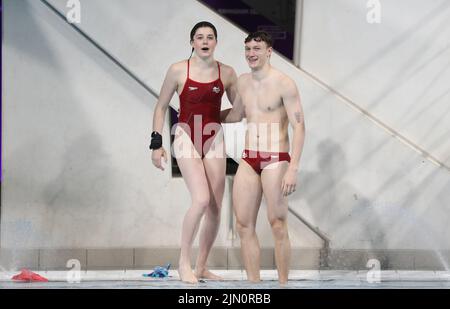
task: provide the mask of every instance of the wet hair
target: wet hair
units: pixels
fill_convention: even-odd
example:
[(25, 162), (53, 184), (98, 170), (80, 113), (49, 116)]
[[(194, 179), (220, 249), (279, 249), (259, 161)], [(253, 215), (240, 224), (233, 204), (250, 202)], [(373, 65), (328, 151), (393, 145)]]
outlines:
[[(191, 43), (194, 39), (195, 34), (198, 29), (200, 28), (207, 27), (212, 29), (216, 40), (217, 40), (217, 31), (215, 26), (211, 23), (207, 21), (201, 21), (196, 24), (195, 24), (190, 33), (190, 41)], [(189, 58), (191, 58), (194, 48), (192, 48), (191, 55)]]
[(250, 33), (245, 40), (245, 43), (247, 43), (253, 40), (257, 42), (265, 42), (268, 48), (273, 46), (273, 40), (270, 34), (264, 31), (255, 31), (257, 32)]
[(214, 33), (216, 39), (217, 41), (217, 31), (214, 25), (209, 22), (205, 21), (200, 21), (202, 22), (198, 22), (192, 29), (190, 33), (190, 37), (191, 43), (194, 39), (194, 36), (196, 32), (199, 28), (206, 27), (208, 27), (212, 29)]

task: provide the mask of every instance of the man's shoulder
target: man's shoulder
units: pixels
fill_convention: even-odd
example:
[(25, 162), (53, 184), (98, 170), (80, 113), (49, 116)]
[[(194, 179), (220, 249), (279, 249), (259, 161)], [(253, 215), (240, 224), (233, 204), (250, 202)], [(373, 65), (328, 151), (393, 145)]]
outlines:
[(281, 90), (286, 90), (291, 89), (296, 87), (296, 82), (289, 76), (283, 72), (277, 69), (274, 69), (274, 78), (276, 81)]
[(272, 67), (272, 70), (273, 78), (280, 82), (293, 82), (293, 79), (286, 74), (280, 70), (276, 68)]
[(248, 81), (251, 77), (251, 73), (241, 73), (243, 74), (239, 75), (238, 80), (238, 82), (242, 83)]
[(239, 74), (237, 81), (238, 90), (239, 89), (244, 89), (240, 87), (245, 87), (245, 86), (248, 82), (251, 77), (251, 73), (244, 73), (240, 75)]

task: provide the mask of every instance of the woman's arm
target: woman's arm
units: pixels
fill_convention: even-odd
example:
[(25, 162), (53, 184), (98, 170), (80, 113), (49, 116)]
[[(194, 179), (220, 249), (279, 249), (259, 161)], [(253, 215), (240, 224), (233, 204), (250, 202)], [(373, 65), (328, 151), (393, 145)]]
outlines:
[(153, 130), (161, 134), (164, 122), (165, 116), (167, 110), (173, 95), (177, 89), (178, 84), (177, 83), (178, 71), (175, 63), (167, 71), (165, 79), (161, 88), (159, 97), (154, 111), (153, 118)]
[[(153, 119), (153, 132), (157, 131), (160, 135), (163, 128), (165, 116), (167, 110), (173, 95), (177, 89), (178, 85), (177, 81), (178, 79), (179, 70), (177, 70), (177, 65), (173, 64), (168, 70), (165, 79), (161, 88), (160, 95), (154, 110)], [(165, 149), (162, 146), (161, 148), (152, 150), (152, 161), (155, 167), (164, 170), (161, 160), (162, 156), (166, 164), (168, 160)]]

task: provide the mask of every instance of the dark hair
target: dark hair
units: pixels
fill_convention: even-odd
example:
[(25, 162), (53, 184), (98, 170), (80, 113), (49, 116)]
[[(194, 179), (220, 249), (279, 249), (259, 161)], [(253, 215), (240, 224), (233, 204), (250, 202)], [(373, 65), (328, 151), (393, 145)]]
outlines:
[[(198, 29), (203, 27), (207, 27), (212, 29), (216, 40), (217, 40), (217, 31), (214, 25), (211, 23), (207, 21), (201, 21), (196, 24), (195, 24), (190, 33), (190, 41), (191, 43), (194, 39), (195, 34)], [(194, 48), (192, 48), (191, 55), (191, 57), (194, 50)]]
[(273, 40), (270, 34), (264, 31), (255, 31), (257, 32), (250, 33), (245, 40), (245, 43), (247, 43), (253, 40), (257, 42), (261, 42), (261, 41), (266, 43), (267, 47), (272, 47), (273, 45)]
[(200, 21), (202, 22), (198, 22), (192, 29), (190, 33), (190, 40), (193, 41), (194, 37), (195, 34), (198, 29), (204, 27), (208, 27), (212, 29), (214, 33), (214, 34), (217, 41), (217, 31), (214, 25), (209, 22), (205, 21)]

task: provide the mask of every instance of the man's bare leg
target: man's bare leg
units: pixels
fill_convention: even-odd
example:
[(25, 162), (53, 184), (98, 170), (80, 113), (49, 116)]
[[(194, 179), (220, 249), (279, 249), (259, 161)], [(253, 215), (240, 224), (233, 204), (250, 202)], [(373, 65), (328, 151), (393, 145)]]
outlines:
[(275, 242), (275, 259), (280, 283), (283, 284), (287, 283), (288, 278), (291, 249), (287, 225), (288, 203), (287, 198), (282, 195), (282, 190), (281, 186), (283, 177), (288, 167), (288, 162), (283, 161), (269, 165), (262, 171), (261, 179), (264, 195), (267, 205), (268, 219), (270, 223)]
[(252, 282), (260, 282), (260, 248), (255, 229), (257, 217), (262, 197), (262, 190), (260, 177), (243, 159), (239, 165), (233, 184), (233, 206), (237, 222), (237, 227), (241, 242), (241, 254), (247, 274), (248, 280)]
[(203, 160), (203, 164), (205, 169), (210, 191), (210, 204), (206, 211), (200, 235), (199, 249), (199, 253), (196, 264), (195, 274), (198, 278), (202, 278), (216, 280), (223, 280), (223, 278), (209, 271), (206, 265), (208, 256), (217, 235), (220, 223), (222, 201), (224, 193), (226, 166), (226, 156), (224, 150), (224, 144), (223, 141), (216, 144), (214, 148), (209, 151)]

